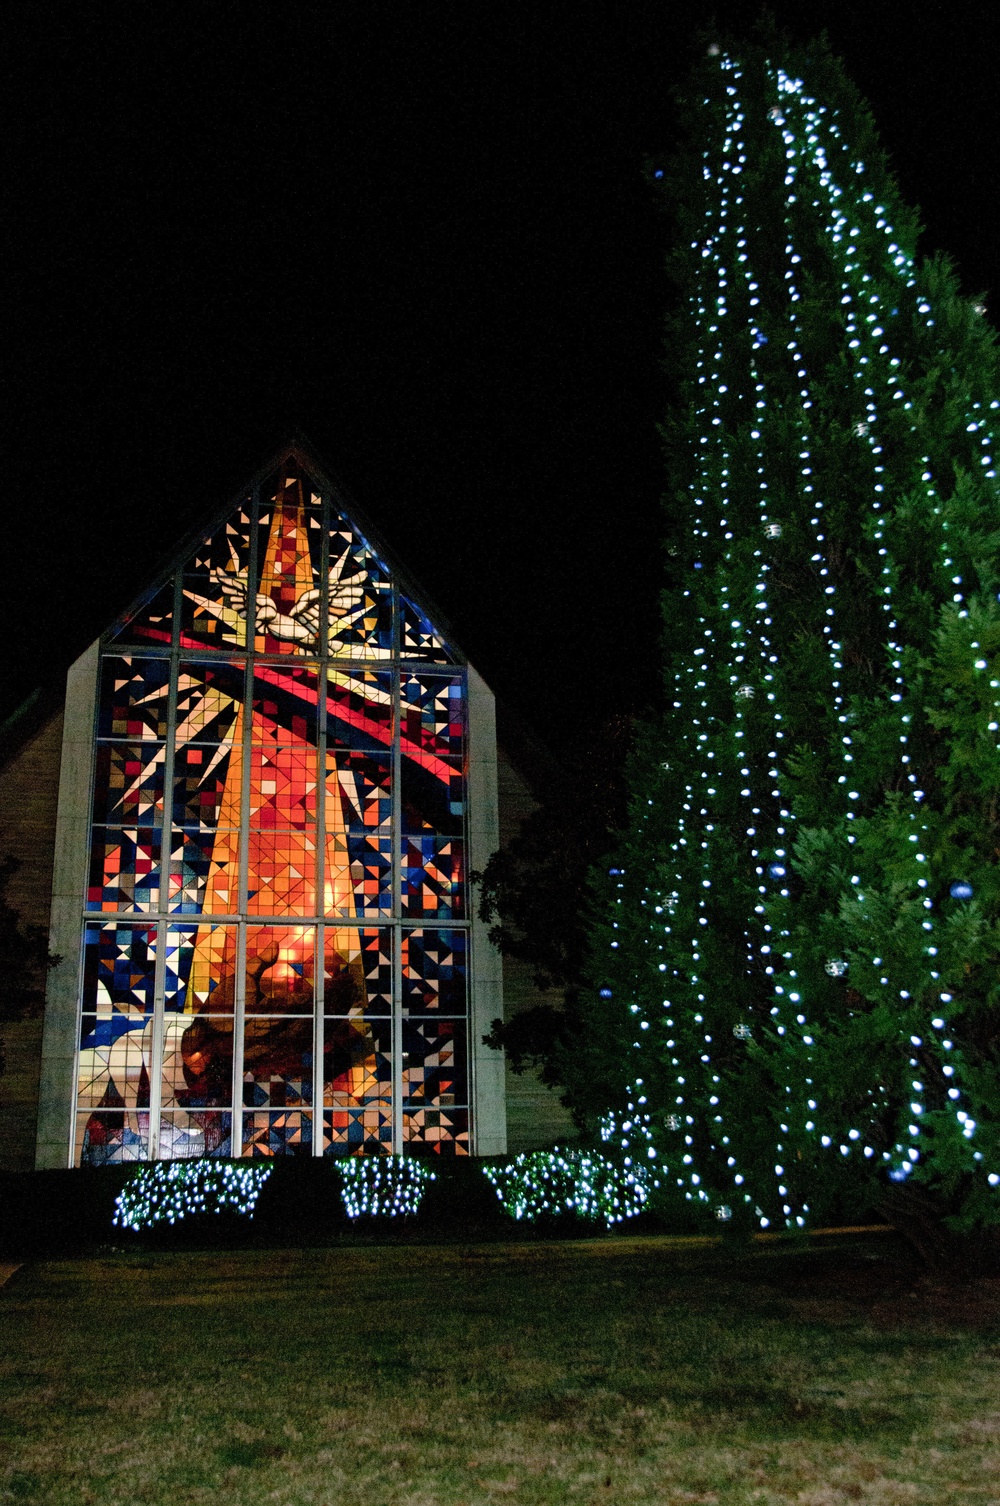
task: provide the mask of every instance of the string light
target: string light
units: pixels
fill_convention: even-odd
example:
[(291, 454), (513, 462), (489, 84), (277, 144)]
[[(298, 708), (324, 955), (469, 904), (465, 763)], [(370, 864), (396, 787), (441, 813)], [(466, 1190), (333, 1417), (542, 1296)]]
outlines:
[[(927, 894), (930, 838), (914, 756), (920, 702), (911, 685), (899, 614), (900, 560), (909, 563), (906, 514), (894, 511), (897, 497), (922, 494), (937, 553), (940, 589), (950, 595), (957, 622), (970, 620), (969, 569), (957, 571), (931, 457), (898, 443), (914, 407), (897, 333), (913, 326), (924, 340), (935, 327), (932, 301), (917, 290), (915, 262), (836, 121), (836, 114), (781, 67), (768, 71), (776, 98), (765, 113), (785, 166), (784, 301), (764, 298), (739, 178), (747, 163), (739, 64), (721, 52), (716, 65), (723, 92), (705, 98), (720, 132), (701, 169), (707, 187), (703, 229), (690, 244), (696, 274), (688, 309), (695, 329), (691, 566), (712, 575), (685, 588), (695, 643), (673, 672), (673, 723), (686, 777), (667, 845), (675, 860), (654, 882), (673, 884), (677, 925), (648, 934), (656, 972), (671, 975), (661, 1015), (634, 989), (635, 1050), (654, 1051), (666, 1069), (671, 1113), (660, 1121), (669, 1130), (682, 1123), (691, 1130), (674, 1181), (688, 1200), (711, 1201), (706, 1182), (720, 1188), (720, 1156), (733, 1186), (743, 1188), (746, 1176), (727, 1142), (726, 1086), (713, 1068), (712, 1030), (697, 1029), (728, 1003), (706, 1001), (704, 972), (714, 864), (712, 832), (730, 830), (724, 785), (738, 789), (759, 898), (744, 932), (748, 973), (764, 975), (772, 989), (766, 1030), (756, 1036), (768, 1048), (778, 1090), (787, 1098), (774, 1167), (776, 1193), (755, 1185), (755, 1216), (768, 1228), (780, 1209), (787, 1227), (801, 1227), (810, 1209), (792, 1185), (787, 1148), (798, 1132), (845, 1157), (881, 1164), (895, 1181), (917, 1170), (927, 1103), (922, 1071), (912, 1082), (893, 1151), (876, 1149), (874, 1124), (892, 1116), (885, 1086), (872, 1093), (870, 1128), (843, 1122), (843, 1106), (813, 1097), (820, 1012), (828, 1007), (828, 989), (806, 946), (800, 958), (791, 942), (793, 824), (781, 698), (787, 690), (779, 607), (771, 584), (779, 540), (801, 528), (816, 588), (816, 611), (827, 670), (826, 703), (838, 733), (831, 827), (850, 878), (853, 938), (871, 930), (880, 896), (870, 861), (856, 856), (873, 814), (845, 665), (845, 635), (853, 602), (841, 599), (826, 519), (839, 500), (819, 483), (814, 448), (816, 390), (806, 357), (812, 339), (800, 317), (803, 209), (825, 241), (839, 294), (847, 379), (864, 414), (849, 429), (869, 491), (859, 522), (858, 551), (877, 579), (888, 723), (895, 725), (896, 768), (914, 829), (892, 854), (896, 881), (920, 909), (920, 945), (903, 958), (851, 951), (819, 963), (830, 980), (851, 976), (865, 997), (884, 989), (898, 1002), (902, 1032), (940, 976), (937, 914)], [(773, 518), (768, 462), (774, 414), (781, 465), (794, 453), (801, 520)], [(759, 518), (752, 552), (733, 489), (735, 465), (756, 461)], [(981, 448), (980, 471), (995, 478), (993, 430), (980, 401), (971, 400), (966, 431)], [(967, 1144), (978, 1129), (956, 1086), (948, 1089), (957, 1134)], [(1000, 695), (993, 695), (985, 712), (990, 733), (1000, 732)], [(792, 395), (777, 408), (769, 397), (778, 373)], [(990, 666), (970, 637), (969, 663), (977, 674)], [(972, 886), (960, 879), (949, 890), (955, 900), (971, 899)], [(945, 1058), (945, 1046), (921, 1040), (915, 1050)], [(755, 1037), (743, 1021), (731, 1028), (738, 1041)], [(722, 683), (727, 685), (733, 712), (720, 712)], [(715, 608), (703, 594), (710, 585), (719, 591)], [(958, 1072), (950, 1060), (940, 1068), (950, 1081)]]
[(157, 1163), (141, 1166), (130, 1178), (115, 1202), (114, 1226), (138, 1231), (163, 1222), (174, 1224), (197, 1214), (229, 1212), (252, 1218), (261, 1189), (271, 1173), (272, 1167), (239, 1162), (202, 1160), (188, 1162)]
[(483, 1171), (508, 1214), (519, 1221), (533, 1222), (541, 1217), (572, 1214), (591, 1221), (602, 1220), (610, 1228), (645, 1211), (655, 1179), (641, 1164), (621, 1166), (599, 1152), (555, 1147), (552, 1151), (525, 1152), (507, 1164), (484, 1163)]
[(381, 1218), (416, 1215), (430, 1183), (436, 1180), (435, 1174), (419, 1159), (397, 1155), (377, 1155), (340, 1158), (337, 1165), (341, 1181), (341, 1199), (347, 1215), (352, 1221), (364, 1216)]

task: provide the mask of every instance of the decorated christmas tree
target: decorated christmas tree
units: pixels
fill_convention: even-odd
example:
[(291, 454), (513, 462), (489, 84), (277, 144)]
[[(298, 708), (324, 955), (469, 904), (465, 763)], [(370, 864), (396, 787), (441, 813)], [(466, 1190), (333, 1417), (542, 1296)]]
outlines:
[[(1000, 731), (1000, 492), (995, 461), (1000, 386), (993, 332), (942, 260), (917, 261), (915, 216), (901, 203), (865, 106), (822, 44), (799, 51), (760, 41), (744, 49), (711, 45), (685, 100), (690, 136), (672, 171), (654, 173), (676, 227), (674, 266), (680, 297), (667, 342), (678, 399), (669, 427), (671, 579), (664, 597), (665, 712), (646, 732), (632, 766), (630, 822), (606, 885), (607, 920), (596, 930), (589, 1010), (606, 1039), (617, 1029), (630, 1088), (603, 1121), (605, 1137), (657, 1169), (661, 1193), (765, 1229), (804, 1227), (833, 1210), (881, 1208), (928, 1231), (1000, 1223)], [(586, 1104), (587, 1084), (571, 1084), (571, 1097)]]

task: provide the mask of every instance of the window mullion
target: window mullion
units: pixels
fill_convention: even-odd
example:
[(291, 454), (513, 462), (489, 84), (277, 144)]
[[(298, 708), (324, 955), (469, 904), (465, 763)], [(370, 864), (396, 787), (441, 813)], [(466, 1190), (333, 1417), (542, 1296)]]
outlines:
[(399, 594), (394, 584), (392, 589), (393, 615), (392, 641), (393, 653), (392, 780), (391, 784), (393, 891), (392, 958), (392, 1134), (393, 1153), (403, 1155), (403, 1117), (402, 1110), (403, 1076), (402, 961), (402, 872), (401, 767), (401, 675), (399, 667), (400, 643), (400, 617)]
[(250, 807), (257, 590), (258, 586), (258, 542), (261, 499), (259, 486), (254, 488), (250, 513), (250, 534), (247, 579), (247, 648), (242, 719), (241, 779), (238, 905), (237, 952), (234, 996), (232, 1117), (231, 1156), (239, 1159), (243, 1152), (243, 1078), (247, 927), (246, 923), (249, 855)]
[(157, 953), (154, 977), (153, 1027), (150, 1054), (150, 1086), (148, 1156), (150, 1160), (160, 1159), (160, 1153), (167, 935), (171, 896), (173, 782), (175, 755), (179, 662), (179, 610), (181, 590), (181, 571), (177, 572), (174, 584), (174, 627), (171, 647), (166, 738), (164, 750), (163, 797), (160, 821), (161, 855), (159, 903), (160, 919), (157, 925)]
[(324, 1151), (324, 1118), (325, 939), (326, 883), (327, 857), (326, 849), (327, 697), (329, 599), (329, 543), (331, 499), (328, 491), (323, 495), (320, 561), (320, 601), (318, 647), (320, 662), (317, 674), (316, 779), (316, 908), (317, 919), (313, 998), (313, 1065), (312, 1150), (313, 1156), (322, 1156)]

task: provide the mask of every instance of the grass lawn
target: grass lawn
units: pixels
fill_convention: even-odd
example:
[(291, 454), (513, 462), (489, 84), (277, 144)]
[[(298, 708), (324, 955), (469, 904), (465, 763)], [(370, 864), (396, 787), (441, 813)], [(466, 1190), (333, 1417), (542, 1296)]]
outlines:
[(652, 1237), (555, 1244), (359, 1247), (296, 1251), (128, 1253), (23, 1266), (0, 1293), (2, 1501), (64, 1506), (209, 1503), (213, 1506), (442, 1506), (533, 1503), (751, 1503), (833, 1506), (837, 1503), (1000, 1503), (1000, 1280), (955, 1292), (922, 1284), (901, 1248), (885, 1238), (798, 1251), (767, 1245), (742, 1255)]

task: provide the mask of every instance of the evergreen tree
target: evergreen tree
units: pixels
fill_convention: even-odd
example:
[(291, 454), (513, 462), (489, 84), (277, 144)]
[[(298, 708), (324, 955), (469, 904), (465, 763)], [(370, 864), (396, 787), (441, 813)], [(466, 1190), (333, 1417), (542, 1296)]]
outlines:
[(901, 202), (866, 108), (822, 43), (796, 52), (770, 37), (744, 48), (710, 46), (684, 105), (691, 135), (670, 174), (655, 173), (678, 227), (673, 266), (681, 297), (667, 340), (679, 401), (667, 432), (671, 518), (684, 532), (664, 601), (666, 708), (633, 757), (629, 827), (605, 894), (608, 918), (595, 933), (588, 1009), (606, 1037), (614, 1020), (634, 1087), (603, 1126), (628, 1155), (656, 1161), (662, 1192), (763, 1228), (803, 1227), (840, 1205), (889, 1207), (894, 1218), (963, 1228), (1000, 1223), (1000, 750), (1000, 500), (996, 470), (999, 384), (993, 334), (941, 259), (917, 265), (915, 216)]
[(618, 716), (592, 729), (585, 751), (564, 754), (557, 775), (511, 841), (492, 855), (482, 873), (471, 875), (478, 888), (480, 918), (490, 925), (489, 939), (505, 956), (529, 964), (536, 988), (557, 990), (558, 1003), (544, 1002), (494, 1022), (485, 1043), (504, 1052), (509, 1065), (516, 1074), (535, 1068), (545, 1084), (566, 1088), (569, 1081), (587, 1086), (583, 1100), (567, 1100), (581, 1123), (605, 1101), (609, 1066), (621, 1068), (621, 1054), (594, 1029), (582, 1031), (578, 1005), (591, 923), (590, 873), (614, 846), (625, 819), (625, 763), (633, 731), (632, 720)]

